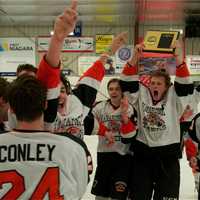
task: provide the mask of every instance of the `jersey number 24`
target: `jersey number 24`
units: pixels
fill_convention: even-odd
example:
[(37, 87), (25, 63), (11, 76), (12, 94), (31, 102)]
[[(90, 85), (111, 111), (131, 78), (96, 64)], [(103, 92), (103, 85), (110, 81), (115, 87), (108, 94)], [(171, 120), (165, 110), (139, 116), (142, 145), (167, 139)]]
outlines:
[[(51, 168), (47, 168), (38, 184), (37, 185), (33, 193), (30, 198), (30, 200), (43, 199), (48, 192), (49, 199), (52, 200), (64, 200), (64, 196), (60, 195), (59, 188), (59, 168), (57, 167), (49, 167)], [(1, 190), (3, 184), (10, 183), (12, 184), (12, 186), (9, 190), (1, 199), (2, 200), (16, 199), (20, 197), (23, 193), (25, 189), (24, 177), (15, 170), (8, 170), (10, 171), (6, 171), (0, 172), (0, 188)]]

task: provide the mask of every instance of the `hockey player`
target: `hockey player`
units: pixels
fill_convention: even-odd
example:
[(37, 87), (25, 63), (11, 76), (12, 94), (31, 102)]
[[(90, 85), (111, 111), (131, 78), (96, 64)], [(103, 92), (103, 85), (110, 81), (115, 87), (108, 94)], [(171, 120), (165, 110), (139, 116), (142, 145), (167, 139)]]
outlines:
[(108, 100), (102, 101), (96, 104), (93, 108), (90, 114), (86, 119), (85, 124), (88, 128), (86, 132), (88, 135), (90, 130), (92, 134), (98, 134), (97, 163), (96, 173), (93, 184), (91, 193), (96, 195), (96, 200), (104, 200), (111, 199), (126, 200), (128, 195), (129, 189), (129, 182), (131, 162), (131, 154), (129, 150), (131, 144), (126, 144), (125, 142), (136, 135), (136, 122), (134, 108), (128, 102), (126, 97), (123, 97), (119, 79), (114, 78), (109, 80), (107, 87), (108, 93), (110, 98)]
[(137, 66), (139, 59), (144, 55), (143, 51), (144, 45), (136, 45), (134, 55), (124, 67), (122, 75), (122, 86), (123, 90), (129, 96), (130, 100), (135, 106), (138, 113), (138, 133), (134, 142), (132, 142), (132, 147), (134, 152), (133, 161), (130, 199), (142, 199), (149, 200), (153, 197), (155, 200), (162, 199), (170, 199), (177, 200), (179, 197), (180, 175), (179, 157), (180, 153), (180, 144), (181, 140), (180, 133), (179, 120), (187, 104), (193, 89), (188, 81), (189, 73), (186, 64), (181, 58), (181, 54), (176, 52), (177, 64), (175, 81), (173, 86), (171, 83), (169, 74), (162, 70), (155, 71), (150, 74), (150, 83), (147, 87), (138, 81)]
[[(188, 150), (187, 154), (189, 158), (189, 163), (192, 169), (195, 169), (195, 172), (199, 173), (197, 174), (199, 175), (195, 177), (196, 182), (195, 183), (197, 189), (198, 195), (198, 199), (200, 199), (200, 175), (199, 177), (200, 169), (200, 146), (199, 148), (200, 142), (200, 113), (197, 113), (192, 120), (191, 125), (189, 129), (189, 134), (192, 139), (192, 140), (196, 142), (198, 147), (197, 149), (191, 149), (191, 144), (190, 147), (190, 153)], [(198, 91), (200, 88), (200, 86), (198, 86), (197, 89)]]
[(55, 121), (52, 125), (50, 130), (54, 132), (66, 132), (82, 139), (84, 135), (84, 127), (83, 122), (94, 102), (96, 98), (96, 95), (100, 86), (100, 84), (105, 74), (105, 70), (104, 66), (106, 63), (109, 56), (113, 54), (126, 42), (127, 38), (127, 33), (124, 32), (117, 35), (113, 40), (110, 48), (105, 51), (100, 57), (81, 77), (75, 87), (70, 94), (67, 94), (66, 88), (62, 82), (59, 100), (59, 104), (57, 116)]
[[(63, 199), (79, 200), (83, 195), (86, 189), (88, 180), (88, 175), (86, 155), (84, 148), (78, 143), (70, 138), (64, 138), (48, 132), (44, 132), (43, 112), (46, 104), (46, 90), (38, 79), (32, 76), (21, 76), (11, 84), (9, 95), (9, 102), (11, 110), (15, 113), (17, 120), (17, 126), (15, 130), (0, 135), (0, 185), (2, 185), (0, 195), (0, 199), (49, 199), (53, 200), (58, 199)], [(12, 187), (10, 187), (10, 183), (12, 183)]]
[[(27, 64), (22, 64), (18, 65), (16, 72), (16, 76), (18, 77), (22, 75), (25, 75), (36, 76), (37, 72), (37, 68), (35, 67), (31, 64), (25, 63)], [(11, 130), (15, 128), (16, 128), (17, 122), (15, 114), (10, 112), (10, 110), (9, 108), (7, 113), (8, 115), (8, 129)]]
[(35, 76), (36, 76), (37, 70), (38, 69), (31, 64), (25, 63), (27, 64), (22, 64), (18, 65), (16, 73), (17, 78), (18, 77), (24, 74)]
[[(86, 154), (83, 142), (77, 142), (71, 138), (65, 138), (44, 131), (44, 124), (43, 113), (45, 109), (47, 95), (54, 94), (49, 91), (46, 95), (46, 89), (42, 83), (33, 76), (22, 75), (12, 83), (9, 93), (9, 102), (12, 112), (16, 115), (17, 121), (17, 125), (15, 130), (1, 135), (0, 154), (0, 185), (2, 185), (0, 195), (0, 199), (52, 199), (64, 199), (79, 200), (85, 192), (88, 181), (88, 174)], [(56, 68), (49, 68), (48, 73), (51, 71), (57, 71), (58, 77), (60, 76), (59, 67), (59, 55), (64, 35), (70, 33), (74, 28), (77, 16), (76, 7), (77, 9), (77, 1), (72, 1), (71, 7), (66, 9), (61, 16), (57, 18), (55, 28), (59, 32), (52, 38), (53, 50), (51, 47), (46, 57), (42, 62), (42, 67), (38, 70), (44, 70), (48, 67), (47, 62)], [(54, 83), (58, 84), (58, 81), (48, 82), (51, 87)], [(9, 186), (12, 182), (12, 187)]]

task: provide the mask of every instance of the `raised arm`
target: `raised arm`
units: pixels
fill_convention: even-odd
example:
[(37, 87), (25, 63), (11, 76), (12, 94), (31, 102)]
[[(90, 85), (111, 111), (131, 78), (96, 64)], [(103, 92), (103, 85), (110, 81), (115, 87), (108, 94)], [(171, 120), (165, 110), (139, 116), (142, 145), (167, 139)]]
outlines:
[(71, 5), (67, 8), (65, 9), (63, 13), (56, 18), (54, 26), (54, 33), (51, 39), (47, 55), (46, 54), (46, 59), (49, 65), (56, 67), (59, 65), (60, 57), (60, 52), (61, 52), (64, 40), (69, 34), (70, 33), (74, 30), (77, 20), (78, 13), (77, 12), (77, 0), (72, 0)]
[(94, 102), (96, 98), (97, 93), (100, 87), (101, 82), (105, 74), (105, 70), (104, 66), (106, 63), (109, 56), (113, 54), (126, 42), (127, 38), (127, 33), (124, 32), (119, 34), (113, 39), (111, 46), (102, 54), (100, 56), (98, 60), (82, 75), (77, 84), (77, 86), (73, 91), (74, 95), (79, 99), (84, 106), (83, 111), (84, 117), (87, 115)]
[(77, 17), (77, 2), (76, 0), (72, 0), (72, 2), (68, 9), (67, 7), (63, 13), (56, 18), (54, 28), (54, 34), (51, 38), (48, 51), (41, 61), (37, 72), (37, 78), (48, 88), (47, 95), (48, 104), (44, 114), (44, 121), (46, 122), (45, 126), (46, 129), (50, 129), (51, 123), (55, 120), (57, 113), (58, 98), (60, 93), (60, 56), (65, 37), (67, 37), (71, 31), (73, 31), (76, 23)]
[(178, 40), (180, 41), (177, 41), (175, 45), (176, 45), (174, 56), (176, 57), (176, 61), (177, 65), (176, 70), (176, 75), (174, 83), (176, 93), (179, 97), (184, 96), (186, 96), (192, 94), (194, 90), (193, 85), (190, 81), (190, 74), (186, 63), (183, 56), (183, 48), (182, 41)]
[[(60, 81), (60, 69), (58, 69), (60, 66), (60, 58), (61, 52), (65, 37), (67, 37), (71, 31), (73, 31), (76, 24), (77, 18), (77, 0), (72, 0), (72, 2), (68, 9), (66, 8), (63, 13), (56, 18), (54, 26), (54, 33), (52, 37), (51, 38), (47, 54), (46, 55), (41, 61), (39, 67), (37, 75), (40, 80), (49, 88), (49, 84), (51, 85), (51, 84), (56, 82), (57, 84), (58, 78)], [(54, 87), (55, 86), (50, 86), (50, 87)]]
[(138, 63), (140, 59), (142, 56), (142, 54), (144, 46), (143, 44), (139, 44), (134, 47), (133, 46), (133, 51), (132, 56), (128, 62), (127, 62), (123, 68), (121, 75), (121, 83), (122, 91), (127, 93), (128, 94), (134, 94), (138, 92), (139, 88), (139, 84), (138, 67)]
[(128, 62), (129, 64), (133, 66), (137, 66), (139, 61), (142, 56), (144, 45), (145, 44), (140, 43), (142, 44), (137, 44), (133, 49), (133, 51), (132, 56)]

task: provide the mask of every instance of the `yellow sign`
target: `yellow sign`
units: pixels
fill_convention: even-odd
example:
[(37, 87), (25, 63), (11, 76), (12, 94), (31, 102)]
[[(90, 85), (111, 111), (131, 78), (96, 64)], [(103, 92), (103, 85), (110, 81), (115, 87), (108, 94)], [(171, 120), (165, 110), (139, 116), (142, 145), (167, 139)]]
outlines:
[(144, 41), (144, 45), (145, 45), (144, 51), (153, 52), (168, 53), (172, 53), (174, 52), (174, 48), (170, 47), (174, 45), (176, 40), (177, 40), (179, 36), (179, 32), (177, 31), (147, 31)]
[(113, 35), (96, 35), (96, 52), (97, 54), (105, 52), (106, 48), (108, 48), (111, 44), (113, 39)]

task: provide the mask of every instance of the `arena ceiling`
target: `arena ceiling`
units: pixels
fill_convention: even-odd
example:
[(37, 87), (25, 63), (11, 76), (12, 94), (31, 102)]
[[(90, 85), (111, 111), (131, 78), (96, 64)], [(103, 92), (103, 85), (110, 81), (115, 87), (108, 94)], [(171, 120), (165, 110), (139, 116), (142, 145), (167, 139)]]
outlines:
[[(178, 24), (176, 25), (184, 24), (187, 17), (191, 15), (196, 16), (200, 16), (200, 0), (78, 0), (78, 7), (79, 19), (84, 25), (89, 26), (102, 26), (106, 25), (115, 26), (122, 26), (133, 25), (138, 22), (142, 24)], [(70, 5), (70, 0), (0, 0), (0, 26), (27, 25), (32, 25), (30, 26), (38, 25), (48, 25), (46, 26), (52, 25), (56, 16), (61, 13), (65, 6)]]

